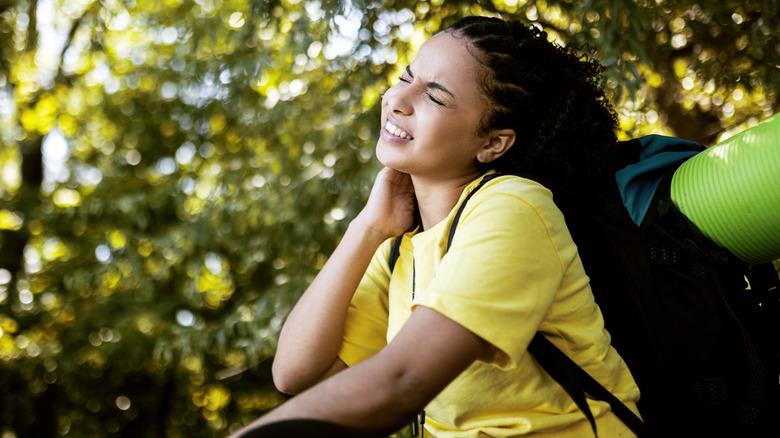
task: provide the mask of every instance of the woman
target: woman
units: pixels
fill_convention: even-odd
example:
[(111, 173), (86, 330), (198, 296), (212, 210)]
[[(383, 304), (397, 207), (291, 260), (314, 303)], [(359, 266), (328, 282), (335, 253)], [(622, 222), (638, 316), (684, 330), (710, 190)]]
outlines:
[[(319, 419), (381, 434), (399, 429), (424, 408), (426, 433), (435, 437), (586, 436), (592, 434), (588, 421), (564, 392), (525, 351), (532, 337), (539, 330), (635, 412), (639, 393), (629, 371), (612, 346), (574, 245), (548, 190), (531, 180), (505, 175), (489, 181), (466, 205), (450, 248), (446, 239), (456, 209), (487, 172), (528, 172), (578, 185), (599, 173), (615, 140), (615, 118), (599, 86), (600, 64), (548, 43), (543, 31), (494, 18), (468, 17), (428, 40), (397, 82), (383, 97), (381, 131), (375, 154), (385, 167), (378, 175), (366, 206), (350, 225), (339, 246), (288, 317), (281, 333), (273, 367), (274, 381), (281, 392), (300, 394), (248, 427), (247, 431), (286, 419)], [(602, 403), (590, 402), (601, 436), (629, 436), (629, 431)], [(400, 258), (391, 273), (388, 260), (392, 239), (410, 228), (418, 214), (419, 226), (403, 235)]]

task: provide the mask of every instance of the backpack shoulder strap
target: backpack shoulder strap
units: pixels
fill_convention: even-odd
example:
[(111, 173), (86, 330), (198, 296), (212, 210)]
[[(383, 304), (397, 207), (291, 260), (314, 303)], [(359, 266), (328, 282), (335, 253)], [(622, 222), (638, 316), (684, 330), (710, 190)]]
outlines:
[(388, 259), (389, 267), (391, 274), (393, 271), (396, 263), (400, 256), (400, 248), (403, 238), (403, 234), (394, 238), (394, 240)]
[(540, 365), (567, 393), (588, 419), (591, 425), (594, 435), (598, 436), (594, 417), (585, 398), (585, 393), (589, 394), (594, 399), (608, 403), (616, 416), (633, 432), (640, 437), (648, 436), (648, 431), (644, 422), (609, 391), (593, 378), (539, 332), (537, 332), (531, 342), (527, 350), (531, 353)]

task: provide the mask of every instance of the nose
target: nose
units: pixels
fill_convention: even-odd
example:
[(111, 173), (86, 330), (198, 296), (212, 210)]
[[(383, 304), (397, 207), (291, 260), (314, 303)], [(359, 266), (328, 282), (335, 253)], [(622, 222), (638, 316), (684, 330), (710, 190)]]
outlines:
[(413, 106), (409, 94), (411, 87), (408, 86), (404, 87), (398, 85), (405, 85), (403, 84), (397, 84), (389, 89), (383, 97), (385, 108), (395, 114), (410, 115), (413, 111)]

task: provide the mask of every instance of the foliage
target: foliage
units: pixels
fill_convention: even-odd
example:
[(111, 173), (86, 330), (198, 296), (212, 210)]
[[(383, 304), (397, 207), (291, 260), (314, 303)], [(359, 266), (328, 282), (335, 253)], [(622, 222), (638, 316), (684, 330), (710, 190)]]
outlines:
[(0, 386), (0, 433), (4, 436), (222, 436), (284, 400), (269, 381), (269, 363), (282, 319), (335, 246), (346, 225), (362, 205), (378, 165), (373, 159), (381, 95), (425, 38), (463, 14), (499, 14), (542, 26), (556, 42), (592, 46), (607, 67), (625, 137), (660, 131), (710, 143), (777, 112), (780, 83), (779, 1), (561, 0), (452, 1), (222, 0), (19, 0), (0, 0)]

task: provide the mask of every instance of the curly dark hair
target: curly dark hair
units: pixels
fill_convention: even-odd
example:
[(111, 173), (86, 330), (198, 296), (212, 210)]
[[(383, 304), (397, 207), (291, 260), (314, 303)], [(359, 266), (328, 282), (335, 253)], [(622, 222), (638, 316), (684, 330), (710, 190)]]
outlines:
[(513, 129), (517, 136), (514, 146), (503, 156), (490, 165), (497, 170), (509, 173), (529, 173), (549, 178), (572, 180), (582, 180), (602, 173), (616, 144), (617, 118), (604, 92), (601, 75), (605, 69), (598, 61), (581, 50), (556, 45), (547, 41), (547, 33), (538, 28), (496, 18), (473, 16), (460, 19), (444, 31), (468, 41), (469, 50), (484, 70), (481, 88), (489, 103), (489, 109), (482, 121), (480, 129)]

